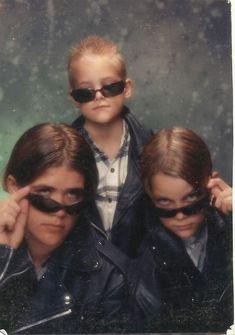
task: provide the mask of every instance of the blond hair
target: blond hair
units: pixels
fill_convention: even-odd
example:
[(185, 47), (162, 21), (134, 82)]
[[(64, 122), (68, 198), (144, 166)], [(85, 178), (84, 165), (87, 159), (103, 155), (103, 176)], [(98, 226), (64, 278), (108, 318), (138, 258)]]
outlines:
[(72, 65), (74, 61), (76, 61), (86, 55), (90, 55), (109, 56), (110, 60), (117, 65), (118, 71), (121, 78), (125, 80), (127, 75), (126, 71), (126, 67), (124, 59), (118, 48), (114, 43), (99, 36), (93, 35), (80, 41), (80, 43), (72, 47), (69, 52), (68, 59), (67, 67), (70, 85), (73, 90), (75, 87), (75, 79), (73, 75), (73, 69)]

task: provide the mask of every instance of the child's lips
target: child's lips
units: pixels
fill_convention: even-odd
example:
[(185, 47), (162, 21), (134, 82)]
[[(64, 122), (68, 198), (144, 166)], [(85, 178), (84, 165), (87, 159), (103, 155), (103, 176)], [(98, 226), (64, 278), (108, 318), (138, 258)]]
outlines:
[(98, 110), (107, 108), (110, 106), (104, 105), (99, 105), (95, 107), (94, 106), (94, 110)]
[(190, 224), (177, 225), (176, 228), (178, 231), (182, 231), (190, 229), (193, 227), (193, 224), (190, 223)]
[(64, 229), (64, 225), (60, 224), (48, 223), (49, 222), (41, 224), (46, 228), (53, 230), (60, 230)]

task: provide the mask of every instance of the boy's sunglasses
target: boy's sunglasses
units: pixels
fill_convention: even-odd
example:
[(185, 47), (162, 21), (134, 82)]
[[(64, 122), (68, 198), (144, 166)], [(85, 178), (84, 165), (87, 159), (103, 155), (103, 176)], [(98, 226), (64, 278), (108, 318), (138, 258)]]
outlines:
[(47, 213), (54, 213), (62, 209), (68, 214), (71, 215), (77, 215), (85, 206), (85, 201), (81, 201), (73, 204), (71, 205), (67, 205), (61, 204), (50, 198), (45, 197), (39, 194), (31, 193), (29, 193), (27, 197), (27, 198), (32, 206), (41, 211)]
[(185, 215), (191, 215), (196, 214), (209, 205), (209, 202), (208, 197), (204, 197), (204, 198), (194, 203), (184, 207), (171, 209), (167, 209), (158, 207), (154, 207), (154, 209), (156, 213), (159, 217), (166, 218), (170, 218), (175, 217), (177, 213), (182, 213)]
[(105, 97), (112, 97), (116, 96), (120, 94), (124, 91), (125, 86), (125, 82), (123, 81), (119, 81), (111, 84), (105, 85), (101, 88), (96, 90), (87, 88), (83, 88), (72, 90), (71, 93), (70, 93), (74, 100), (80, 103), (84, 103), (89, 102), (95, 99), (96, 95), (97, 92), (101, 92), (101, 94)]

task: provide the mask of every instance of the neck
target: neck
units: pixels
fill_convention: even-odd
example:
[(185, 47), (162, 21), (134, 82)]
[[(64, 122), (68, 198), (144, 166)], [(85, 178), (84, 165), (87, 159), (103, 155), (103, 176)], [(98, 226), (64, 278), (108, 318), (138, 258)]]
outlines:
[(119, 150), (121, 142), (123, 131), (123, 122), (121, 118), (119, 118), (119, 119), (112, 123), (106, 124), (95, 124), (95, 125), (86, 121), (84, 127), (98, 147), (99, 148), (110, 158), (115, 158)]
[(42, 265), (48, 258), (51, 254), (54, 251), (55, 247), (47, 247), (46, 249), (45, 245), (42, 246), (41, 244), (34, 242), (36, 241), (27, 240), (27, 243), (30, 254), (32, 258), (32, 261), (35, 267)]

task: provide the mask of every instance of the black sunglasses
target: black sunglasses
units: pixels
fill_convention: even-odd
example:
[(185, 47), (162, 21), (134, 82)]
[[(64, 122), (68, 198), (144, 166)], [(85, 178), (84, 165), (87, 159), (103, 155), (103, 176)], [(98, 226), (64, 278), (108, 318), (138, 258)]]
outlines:
[(75, 203), (71, 205), (67, 205), (61, 204), (50, 198), (45, 197), (39, 194), (33, 193), (29, 193), (27, 197), (27, 198), (32, 206), (41, 211), (47, 213), (54, 213), (62, 209), (65, 210), (66, 213), (70, 215), (77, 215), (84, 207), (85, 209), (86, 202), (82, 201)]
[(95, 99), (96, 95), (97, 92), (101, 92), (101, 94), (105, 97), (112, 97), (116, 96), (120, 94), (124, 91), (125, 86), (125, 82), (123, 81), (119, 81), (111, 84), (105, 85), (102, 88), (98, 89), (83, 88), (72, 90), (71, 93), (70, 93), (74, 100), (80, 103), (84, 103), (89, 102)]
[(204, 197), (204, 198), (194, 203), (184, 207), (171, 209), (167, 209), (158, 207), (154, 207), (155, 212), (159, 217), (166, 218), (170, 218), (175, 217), (177, 213), (182, 213), (185, 215), (191, 215), (196, 214), (209, 205), (209, 201), (208, 197)]

